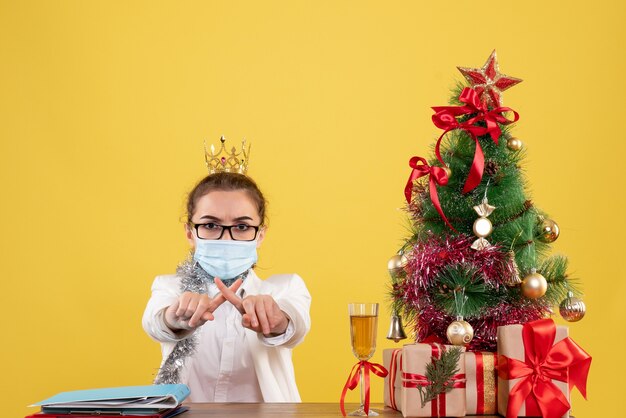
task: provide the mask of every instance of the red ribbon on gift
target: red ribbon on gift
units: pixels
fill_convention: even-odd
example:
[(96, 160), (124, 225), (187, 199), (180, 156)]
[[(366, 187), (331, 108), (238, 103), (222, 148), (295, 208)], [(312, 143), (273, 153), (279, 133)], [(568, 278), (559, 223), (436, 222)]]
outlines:
[(345, 417), (346, 413), (344, 403), (347, 390), (353, 390), (358, 386), (362, 372), (364, 377), (364, 408), (366, 413), (369, 414), (370, 394), (370, 372), (380, 377), (387, 377), (388, 372), (382, 365), (375, 363), (371, 363), (367, 361), (363, 360), (354, 365), (343, 389), (340, 401), (340, 408), (343, 416)]
[[(432, 384), (432, 382), (428, 380), (426, 376), (420, 374), (406, 373), (403, 372), (403, 387), (408, 388), (426, 387)], [(439, 394), (437, 398), (431, 401), (431, 416), (436, 417), (442, 417), (446, 416), (446, 391), (444, 390)], [(466, 388), (466, 374), (455, 374), (445, 385), (446, 387), (455, 388)], [(441, 354), (441, 347), (437, 344), (431, 344), (432, 356), (434, 358), (440, 358)]]
[(395, 396), (395, 383), (397, 371), (398, 367), (397, 366), (398, 360), (400, 363), (400, 370), (402, 370), (402, 349), (393, 349), (390, 365), (389, 376), (389, 386), (388, 384), (389, 393), (390, 407), (395, 410), (399, 410), (398, 409)]
[[(442, 417), (446, 416), (446, 392), (444, 391), (439, 394), (437, 398), (431, 401), (431, 415), (434, 417)], [(408, 388), (426, 387), (432, 384), (425, 376), (417, 374), (407, 374), (407, 379), (412, 379), (403, 382), (403, 387)], [(447, 387), (456, 388), (466, 388), (465, 378), (466, 374), (455, 374), (451, 380), (447, 382)]]
[[(456, 129), (466, 130), (475, 142), (476, 147), (472, 165), (462, 193), (468, 193), (480, 184), (484, 170), (484, 155), (477, 137), (489, 134), (496, 146), (501, 135), (501, 129), (499, 124), (506, 125), (516, 122), (519, 118), (519, 114), (508, 107), (499, 107), (489, 110), (486, 102), (480, 102), (480, 96), (473, 88), (465, 87), (458, 98), (465, 105), (459, 106), (444, 106), (431, 108), (436, 112), (432, 117), (433, 123), (444, 131), (437, 141), (435, 149), (436, 156), (442, 164), (446, 165), (441, 156), (440, 149), (440, 144), (446, 133)], [(464, 122), (458, 122), (457, 117), (476, 114)], [(509, 120), (503, 114), (508, 111), (514, 112), (514, 120)], [(475, 125), (479, 122), (483, 122), (487, 126)]]
[(408, 204), (411, 202), (413, 185), (413, 182), (417, 179), (426, 175), (429, 175), (429, 196), (435, 208), (448, 227), (455, 231), (454, 227), (448, 221), (441, 207), (437, 191), (437, 185), (445, 186), (448, 182), (448, 176), (446, 171), (443, 167), (429, 166), (425, 158), (414, 156), (409, 160), (409, 166), (413, 169), (405, 187), (405, 196)]
[[(473, 357), (475, 364), (475, 378), (472, 384), (468, 384), (468, 389), (473, 389), (467, 391), (467, 399), (469, 400), (474, 397), (474, 387), (476, 391), (475, 396), (476, 409), (473, 412), (477, 415), (484, 415), (488, 413), (488, 410), (495, 408), (495, 404), (497, 397), (497, 389), (498, 389), (496, 380), (497, 358), (497, 354), (489, 352), (468, 352), (464, 355)], [(489, 362), (493, 361), (494, 368), (486, 371), (493, 377), (494, 389), (495, 393), (489, 395), (495, 395), (493, 398), (487, 397), (485, 392), (486, 388), (485, 375), (485, 358), (492, 358)], [(470, 411), (469, 402), (468, 403), (468, 412)], [(466, 368), (466, 372), (469, 376), (469, 373)]]
[(524, 401), (526, 406), (526, 415), (533, 416), (539, 415), (545, 418), (558, 418), (570, 410), (570, 404), (559, 388), (551, 380), (568, 382), (570, 391), (576, 386), (586, 400), (587, 378), (592, 359), (590, 355), (568, 337), (555, 344), (556, 326), (552, 319), (543, 319), (525, 324), (522, 331), (522, 336), (525, 353), (525, 362), (499, 355), (498, 367), (499, 379), (521, 379), (510, 391), (506, 418), (516, 417)]
[(485, 409), (484, 394), (484, 372), (483, 355), (479, 352), (474, 353), (476, 365), (476, 376), (477, 398), (477, 403), (476, 414), (484, 414)]

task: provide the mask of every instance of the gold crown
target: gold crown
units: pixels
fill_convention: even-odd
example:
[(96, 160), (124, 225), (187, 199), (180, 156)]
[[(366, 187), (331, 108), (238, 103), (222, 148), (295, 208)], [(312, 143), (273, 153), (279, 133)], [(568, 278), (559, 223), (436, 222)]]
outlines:
[(225, 143), (226, 141), (223, 136), (220, 138), (221, 146), (217, 153), (216, 153), (214, 145), (210, 145), (210, 152), (206, 147), (206, 140), (204, 144), (206, 165), (210, 175), (211, 174), (223, 172), (246, 174), (248, 167), (250, 148), (250, 144), (246, 150), (245, 138), (242, 142), (241, 152), (237, 152), (236, 148), (233, 146), (229, 153), (226, 149)]

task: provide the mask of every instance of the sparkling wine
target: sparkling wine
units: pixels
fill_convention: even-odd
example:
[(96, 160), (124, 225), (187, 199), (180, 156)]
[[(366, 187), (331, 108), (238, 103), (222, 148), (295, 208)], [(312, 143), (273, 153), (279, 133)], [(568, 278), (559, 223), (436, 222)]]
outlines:
[(377, 315), (350, 315), (351, 331), (351, 342), (354, 355), (360, 360), (367, 360), (374, 354), (376, 347), (377, 321)]

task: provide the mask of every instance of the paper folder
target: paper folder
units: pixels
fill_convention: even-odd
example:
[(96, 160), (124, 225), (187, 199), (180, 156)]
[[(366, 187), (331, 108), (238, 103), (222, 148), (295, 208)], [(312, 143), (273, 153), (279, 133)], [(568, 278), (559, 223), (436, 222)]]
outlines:
[(124, 418), (172, 418), (189, 410), (189, 407), (180, 405), (179, 407), (172, 409), (167, 409), (160, 413), (156, 414), (136, 414), (132, 412), (112, 412), (104, 414), (97, 414), (97, 415), (86, 413), (58, 414), (60, 413), (47, 413), (41, 412), (24, 417), (27, 418), (117, 418), (115, 417)]
[(132, 386), (73, 391), (60, 393), (52, 397), (30, 406), (41, 406), (43, 413), (71, 414), (100, 412), (101, 415), (118, 413), (128, 415), (133, 413), (145, 415), (150, 414), (160, 414), (163, 410), (177, 408), (189, 394), (190, 390), (186, 385), (180, 384), (164, 385)]

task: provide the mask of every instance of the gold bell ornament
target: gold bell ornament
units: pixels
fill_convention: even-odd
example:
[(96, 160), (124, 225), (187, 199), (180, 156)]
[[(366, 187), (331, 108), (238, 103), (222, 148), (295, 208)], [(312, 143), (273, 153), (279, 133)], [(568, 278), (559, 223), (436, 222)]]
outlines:
[(386, 339), (392, 340), (396, 343), (407, 338), (406, 334), (403, 328), (402, 319), (397, 310), (392, 316), (388, 333)]
[[(403, 328), (402, 320), (398, 310), (394, 310), (391, 320), (389, 330), (386, 338), (392, 340), (397, 343), (401, 340), (406, 339), (407, 337)], [(404, 271), (404, 269), (408, 263), (407, 257), (402, 252), (391, 257), (388, 262), (388, 270), (394, 284), (398, 280), (397, 276), (401, 275)]]

